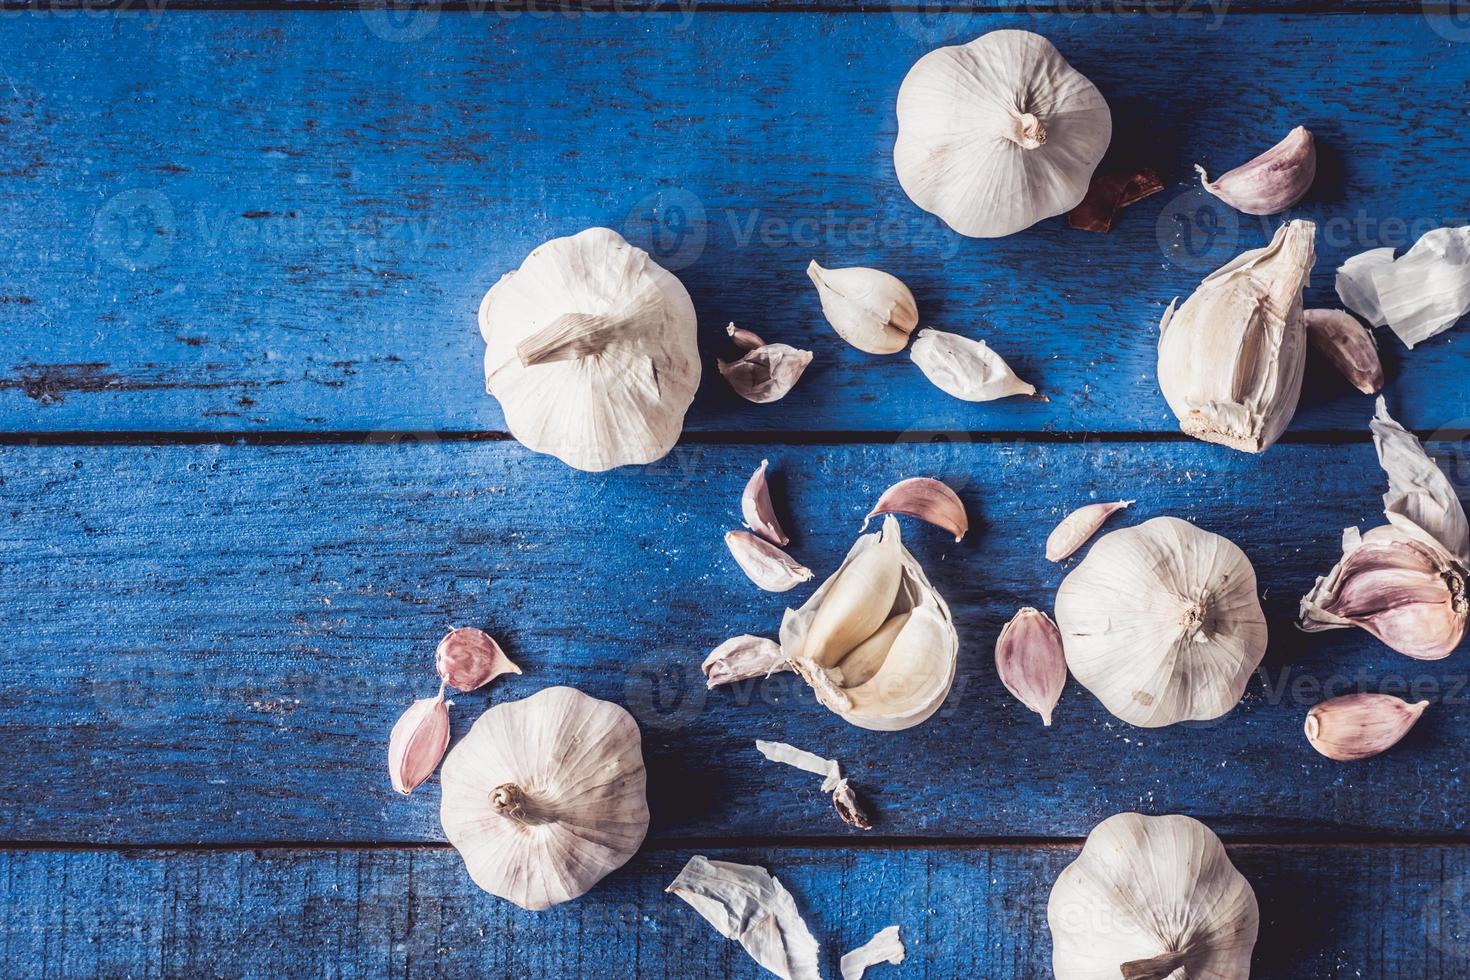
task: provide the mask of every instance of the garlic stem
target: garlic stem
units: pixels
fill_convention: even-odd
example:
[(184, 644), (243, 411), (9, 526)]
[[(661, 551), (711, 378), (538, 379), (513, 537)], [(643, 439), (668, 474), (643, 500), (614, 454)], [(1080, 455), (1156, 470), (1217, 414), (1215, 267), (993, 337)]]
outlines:
[(512, 782), (498, 786), (490, 795), (491, 808), (498, 814), (526, 826), (533, 826), (555, 822), (556, 816), (549, 810), (542, 807), (529, 797), (522, 788)]
[(1035, 149), (1045, 144), (1047, 137), (1046, 130), (1041, 120), (1032, 113), (1021, 113), (1015, 120), (1014, 132), (1006, 135), (1024, 149)]
[(568, 312), (517, 345), (516, 351), (523, 366), (528, 367), (548, 362), (574, 360), (601, 352), (625, 325), (624, 320), (608, 316)]
[(1188, 962), (1186, 951), (1175, 951), (1161, 954), (1148, 959), (1127, 962), (1121, 965), (1120, 971), (1124, 980), (1168, 980)]

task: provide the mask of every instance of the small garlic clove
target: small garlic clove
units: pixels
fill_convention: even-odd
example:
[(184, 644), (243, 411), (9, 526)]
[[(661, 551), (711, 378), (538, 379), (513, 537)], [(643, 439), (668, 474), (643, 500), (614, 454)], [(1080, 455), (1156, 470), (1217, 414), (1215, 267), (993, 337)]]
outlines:
[(773, 543), (784, 546), (789, 544), (789, 538), (784, 532), (775, 514), (769, 495), (769, 488), (766, 476), (768, 461), (764, 459), (749, 479), (743, 491), (741, 503), (742, 516), (747, 527)]
[(1384, 374), (1373, 335), (1353, 316), (1343, 311), (1328, 309), (1307, 309), (1303, 315), (1309, 341), (1352, 385), (1364, 394), (1375, 394), (1384, 386)]
[(451, 630), (440, 642), (436, 650), (435, 666), (439, 675), (450, 687), (466, 692), (475, 690), (506, 673), (522, 674), (522, 670), (505, 655), (496, 641), (484, 631), (474, 628), (464, 627)]
[(395, 724), (390, 735), (388, 765), (393, 788), (401, 794), (408, 795), (432, 774), (443, 757), (450, 737), (448, 706), (453, 703), (445, 700), (443, 684), (435, 697), (417, 700), (402, 715)]
[(997, 671), (1006, 689), (1024, 705), (1041, 716), (1045, 727), (1051, 725), (1053, 711), (1061, 695), (1068, 674), (1061, 635), (1057, 626), (1046, 614), (1029, 606), (1021, 609), (1003, 629), (997, 640), (995, 652)]
[(874, 354), (893, 354), (903, 349), (919, 319), (914, 297), (907, 287), (894, 276), (876, 269), (857, 267), (826, 270), (813, 260), (806, 271), (817, 288), (824, 316), (840, 337), (859, 350)]
[(984, 402), (1017, 395), (1032, 396), (1036, 394), (1035, 386), (1021, 380), (1002, 358), (981, 341), (972, 340), (959, 335), (926, 328), (920, 332), (910, 351), (911, 359), (931, 382), (951, 396), (971, 402)]
[(961, 541), (968, 528), (968, 521), (963, 504), (953, 490), (939, 480), (930, 478), (910, 478), (893, 485), (881, 495), (877, 503), (864, 519), (863, 531), (874, 516), (892, 514), (901, 514), (917, 518), (953, 534), (956, 542)]
[(833, 804), (840, 818), (849, 825), (864, 831), (871, 830), (873, 826), (870, 818), (861, 805), (847, 779), (841, 779), (833, 791)]
[(770, 344), (751, 351), (732, 363), (717, 359), (717, 368), (730, 386), (739, 396), (752, 403), (765, 404), (780, 400), (794, 387), (813, 358), (812, 351), (799, 350), (784, 344)]
[(1094, 535), (1106, 520), (1114, 513), (1131, 505), (1134, 500), (1121, 500), (1112, 502), (1089, 504), (1072, 511), (1053, 529), (1046, 542), (1046, 559), (1055, 562), (1061, 562), (1073, 554)]
[(902, 574), (900, 530), (896, 520), (891, 515), (885, 517), (880, 539), (877, 545), (866, 550), (837, 575), (826, 598), (811, 621), (802, 655), (826, 668), (832, 666), (879, 629), (888, 619), (898, 592)]
[(793, 670), (777, 642), (766, 638), (750, 635), (741, 635), (724, 641), (706, 657), (701, 668), (707, 679), (707, 688), (749, 679), (766, 677), (773, 673)]
[(743, 531), (729, 531), (725, 536), (726, 543), (733, 557), (750, 580), (764, 590), (771, 592), (784, 592), (813, 577), (811, 570), (798, 563), (778, 547), (753, 534)]
[(1309, 711), (1305, 724), (1306, 737), (1314, 749), (1328, 758), (1339, 761), (1356, 761), (1380, 754), (1400, 741), (1417, 722), (1429, 704), (1427, 700), (1412, 704), (1395, 697), (1381, 694), (1359, 693), (1333, 698), (1317, 705)]
[(766, 346), (764, 340), (758, 335), (751, 331), (739, 328), (731, 321), (726, 328), (727, 334), (735, 345), (746, 351), (751, 351)]
[(1252, 160), (1211, 181), (1203, 167), (1195, 166), (1205, 190), (1237, 210), (1250, 215), (1272, 215), (1284, 211), (1301, 200), (1309, 190), (1316, 174), (1316, 152), (1312, 134), (1303, 126), (1294, 129), (1280, 142)]

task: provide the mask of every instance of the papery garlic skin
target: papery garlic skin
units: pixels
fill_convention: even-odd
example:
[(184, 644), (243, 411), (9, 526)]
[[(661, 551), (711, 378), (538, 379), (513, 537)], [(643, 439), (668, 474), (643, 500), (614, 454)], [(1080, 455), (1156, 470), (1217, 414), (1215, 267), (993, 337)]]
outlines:
[(1229, 540), (1173, 517), (1160, 517), (1101, 537), (1058, 589), (1055, 610), (1069, 670), (1113, 715), (1131, 724), (1150, 729), (1188, 720), (1211, 720), (1235, 707), (1267, 648), (1267, 624), (1257, 595), (1255, 572), (1243, 552)]
[(1320, 309), (1304, 310), (1304, 322), (1310, 343), (1326, 359), (1355, 387), (1364, 394), (1376, 394), (1384, 385), (1384, 373), (1373, 335), (1353, 316), (1340, 310)]
[(824, 316), (840, 337), (858, 349), (871, 354), (890, 354), (902, 350), (908, 342), (909, 334), (918, 324), (918, 311), (913, 295), (899, 279), (881, 270), (859, 267), (826, 270), (813, 260), (808, 266), (807, 274), (817, 288)]
[(1272, 445), (1286, 428), (1297, 407), (1305, 363), (1306, 339), (1301, 296), (1315, 260), (1315, 225), (1308, 221), (1292, 221), (1279, 228), (1268, 247), (1246, 252), (1210, 275), (1177, 311), (1172, 303), (1163, 316), (1158, 353), (1158, 379), (1163, 393), (1184, 432), (1196, 438), (1257, 454)]
[(785, 397), (797, 383), (813, 359), (813, 353), (783, 344), (770, 344), (751, 350), (735, 362), (717, 361), (717, 369), (736, 394), (747, 401), (757, 404), (772, 403)]
[(1110, 110), (1096, 86), (1069, 65), (1047, 38), (1022, 30), (994, 30), (964, 45), (939, 48), (924, 56), (906, 73), (896, 104), (899, 128), (893, 156), (900, 185), (918, 206), (940, 218), (962, 235), (985, 238), (1003, 237), (1076, 207), (1086, 195), (1093, 172), (1107, 149), (1112, 131)]
[(1195, 165), (1205, 190), (1237, 210), (1250, 215), (1272, 215), (1285, 211), (1304, 197), (1312, 185), (1316, 172), (1316, 153), (1313, 135), (1304, 127), (1298, 126), (1277, 144), (1248, 162), (1211, 181), (1203, 167)]
[(1094, 827), (1077, 859), (1061, 872), (1050, 894), (1047, 913), (1053, 944), (1053, 969), (1057, 980), (1099, 980), (1123, 977), (1135, 980), (1249, 980), (1251, 956), (1259, 930), (1259, 909), (1251, 884), (1235, 869), (1218, 837), (1201, 822), (1182, 815), (1152, 816), (1122, 812)]
[(1067, 669), (1061, 636), (1057, 626), (1046, 614), (1034, 608), (1024, 606), (1003, 628), (996, 642), (995, 657), (998, 675), (1009, 692), (1026, 707), (1040, 715), (1046, 728), (1051, 725), (1053, 711), (1065, 686)]
[(442, 638), (436, 649), (436, 670), (443, 681), (455, 689), (466, 692), (475, 690), (506, 673), (522, 674), (522, 670), (507, 657), (493, 637), (481, 630), (469, 626), (453, 629)]
[(1409, 349), (1449, 328), (1470, 311), (1470, 225), (1434, 229), (1423, 234), (1406, 254), (1395, 260), (1392, 248), (1380, 248), (1350, 258), (1337, 272), (1337, 291), (1347, 306), (1376, 326), (1388, 326)]
[(701, 855), (693, 856), (665, 891), (684, 900), (723, 936), (739, 942), (758, 964), (784, 980), (821, 980), (819, 946), (801, 916), (793, 898), (779, 880), (759, 866), (709, 860)]
[(902, 964), (906, 951), (899, 934), (899, 926), (893, 925), (881, 930), (862, 946), (842, 955), (840, 962), (841, 980), (862, 980), (867, 968), (884, 963), (895, 965)]
[(788, 591), (813, 577), (811, 570), (797, 562), (781, 549), (756, 535), (743, 531), (729, 531), (725, 536), (727, 547), (741, 569), (752, 582), (765, 591), (778, 593)]
[(396, 722), (390, 735), (388, 755), (388, 766), (393, 789), (407, 796), (432, 775), (442, 759), (450, 737), (448, 706), (453, 703), (445, 700), (442, 684), (436, 697), (417, 700)]
[(1020, 379), (1003, 359), (984, 343), (955, 334), (924, 328), (910, 350), (910, 357), (932, 383), (951, 396), (971, 402), (984, 402), (1012, 396), (1035, 396), (1035, 386)]
[(1326, 757), (1338, 761), (1356, 761), (1378, 755), (1399, 742), (1414, 726), (1429, 705), (1428, 700), (1411, 704), (1399, 698), (1383, 694), (1357, 693), (1330, 699), (1315, 706), (1309, 711), (1304, 727), (1306, 737), (1314, 749)]

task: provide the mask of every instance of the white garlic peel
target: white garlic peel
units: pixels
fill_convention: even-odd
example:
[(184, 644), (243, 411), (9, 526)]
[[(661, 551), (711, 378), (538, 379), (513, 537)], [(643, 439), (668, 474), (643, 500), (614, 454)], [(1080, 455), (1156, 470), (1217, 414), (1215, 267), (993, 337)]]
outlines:
[(955, 398), (973, 402), (984, 402), (1012, 396), (1034, 396), (1036, 387), (1020, 379), (1003, 359), (984, 342), (969, 339), (959, 335), (925, 328), (921, 330), (910, 351), (911, 359), (934, 385)]
[(840, 961), (841, 980), (861, 980), (868, 967), (886, 963), (894, 965), (901, 965), (907, 952), (899, 934), (899, 926), (891, 925), (881, 930), (862, 946), (843, 955)]
[(1434, 229), (1422, 235), (1405, 255), (1394, 260), (1392, 248), (1378, 248), (1351, 258), (1337, 272), (1337, 290), (1344, 304), (1376, 326), (1387, 325), (1409, 349), (1451, 327), (1470, 310), (1470, 226)]
[(836, 760), (827, 759), (785, 743), (757, 740), (755, 744), (758, 751), (768, 760), (787, 765), (825, 777), (821, 787), (824, 792), (832, 792), (842, 780), (840, 765)]
[(1085, 77), (1070, 66), (1046, 37), (1020, 30), (994, 30), (964, 45), (939, 48), (925, 55), (909, 70), (900, 89), (897, 106), (899, 129), (893, 156), (900, 185), (914, 202), (965, 236), (990, 238), (1006, 236), (1076, 207), (1086, 194), (1094, 171), (1106, 151), (1112, 134), (1110, 110), (1098, 89)]
[(1259, 910), (1251, 885), (1234, 867), (1215, 833), (1199, 821), (1183, 815), (1151, 816), (1124, 812), (1106, 819), (1091, 831), (1078, 859), (1061, 872), (1052, 890), (1047, 912), (1053, 943), (1053, 969), (1057, 980), (1094, 980), (1123, 977), (1133, 980), (1247, 980), (1259, 926)]
[(646, 834), (650, 817), (645, 794), (646, 776), (637, 724), (627, 710), (568, 687), (552, 687), (520, 701), (500, 703), (487, 710), (449, 754), (442, 767), (441, 819), (447, 839), (458, 849), (474, 882), (485, 890), (529, 910), (540, 910), (579, 897), (636, 853)]
[(1210, 720), (1225, 714), (1238, 703), (1267, 646), (1267, 625), (1256, 591), (1256, 575), (1246, 555), (1228, 539), (1168, 516), (1104, 534), (1058, 589), (1055, 612), (1071, 674), (1122, 721), (1150, 729), (1188, 720)]
[(917, 307), (911, 292), (899, 279), (881, 270), (858, 267), (826, 270), (813, 260), (806, 271), (817, 289), (824, 316), (840, 337), (859, 350), (874, 354), (890, 354), (902, 350), (918, 321)]
[(802, 918), (789, 891), (773, 876), (762, 867), (710, 860), (701, 855), (693, 856), (666, 890), (687, 902), (723, 936), (739, 942), (758, 964), (784, 980), (821, 980), (818, 959), (820, 947)]
[[(799, 609), (786, 611), (779, 634), (783, 652), (823, 704), (853, 725), (871, 730), (896, 731), (918, 725), (938, 710), (953, 685), (959, 641), (948, 606), (928, 580), (916, 559), (902, 546), (898, 521), (886, 515), (881, 532), (860, 536), (840, 568)], [(893, 564), (898, 565), (895, 586)]]
[(611, 229), (595, 228), (535, 248), (518, 270), (506, 274), (485, 295), (479, 309), (479, 327), (485, 343), (486, 389), (500, 401), (510, 433), (530, 449), (556, 456), (577, 469), (596, 472), (623, 465), (648, 463), (663, 457), (676, 442), (700, 377), (693, 303), (679, 280)]

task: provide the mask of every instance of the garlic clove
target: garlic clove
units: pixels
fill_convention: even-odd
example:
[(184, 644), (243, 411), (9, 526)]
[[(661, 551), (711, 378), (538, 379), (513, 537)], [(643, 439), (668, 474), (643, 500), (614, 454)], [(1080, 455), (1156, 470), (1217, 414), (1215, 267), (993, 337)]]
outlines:
[(893, 965), (900, 965), (905, 958), (906, 950), (899, 935), (899, 926), (891, 925), (881, 930), (862, 946), (843, 955), (840, 961), (841, 980), (861, 980), (868, 967), (885, 963)]
[(737, 563), (754, 584), (769, 592), (783, 592), (813, 578), (811, 570), (797, 562), (779, 548), (749, 532), (741, 531), (729, 531), (725, 536), (726, 544)]
[(841, 658), (838, 665), (844, 684), (851, 686), (864, 683), (876, 673), (888, 656), (898, 635), (912, 614), (905, 612), (891, 617), (869, 637)]
[(1055, 562), (1061, 562), (1073, 554), (1092, 537), (1107, 519), (1112, 514), (1131, 505), (1134, 500), (1121, 500), (1112, 502), (1089, 504), (1072, 511), (1053, 529), (1046, 542), (1046, 559)]
[(724, 641), (706, 657), (701, 668), (707, 679), (707, 688), (743, 680), (766, 677), (771, 674), (792, 669), (777, 643), (769, 639), (751, 635), (741, 635)]
[(886, 490), (864, 520), (863, 531), (872, 518), (879, 515), (902, 514), (917, 518), (953, 534), (956, 542), (961, 541), (968, 528), (968, 521), (963, 504), (953, 490), (941, 481), (930, 478), (910, 478), (895, 484)]
[(1021, 380), (1002, 358), (981, 341), (977, 341), (954, 334), (927, 328), (920, 332), (910, 351), (911, 358), (931, 382), (953, 397), (972, 402), (984, 402), (1017, 395), (1035, 396), (1035, 386)]
[(713, 861), (695, 854), (666, 889), (690, 905), (724, 937), (737, 941), (758, 964), (784, 980), (820, 980), (819, 946), (801, 916), (790, 893), (774, 876), (759, 866)]
[(836, 575), (829, 593), (811, 621), (801, 655), (825, 667), (830, 667), (879, 629), (888, 618), (899, 589), (902, 573), (900, 555), (902, 547), (898, 522), (890, 515), (885, 518), (877, 546), (866, 550)]
[(873, 826), (870, 818), (864, 809), (847, 779), (840, 779), (833, 790), (833, 804), (840, 818), (849, 825), (864, 831), (871, 830)]
[(443, 757), (450, 737), (448, 706), (453, 703), (445, 700), (442, 683), (437, 696), (415, 701), (396, 722), (389, 737), (388, 764), (393, 788), (401, 794), (408, 795), (431, 775)]
[(905, 717), (905, 728), (923, 721), (939, 708), (952, 683), (954, 666), (949, 643), (952, 625), (933, 608), (915, 608), (896, 635), (886, 658), (870, 678), (854, 686), (844, 686), (841, 692), (846, 701), (844, 717), (855, 724), (874, 730), (887, 730), (896, 705), (923, 705), (922, 709)]
[(876, 269), (857, 267), (826, 270), (813, 260), (806, 271), (817, 288), (824, 316), (839, 336), (853, 346), (871, 354), (891, 354), (903, 349), (918, 321), (917, 307), (912, 292), (894, 276)]
[(1061, 635), (1055, 623), (1044, 613), (1029, 606), (1020, 610), (1003, 629), (997, 640), (995, 655), (997, 671), (1004, 685), (1017, 700), (1042, 717), (1044, 726), (1051, 726), (1053, 712), (1065, 685), (1067, 670)]
[(775, 515), (769, 494), (769, 488), (766, 476), (768, 461), (764, 459), (749, 479), (743, 491), (741, 503), (742, 514), (746, 527), (759, 534), (772, 543), (784, 546), (790, 543)]
[(1316, 174), (1316, 153), (1313, 135), (1304, 127), (1298, 126), (1277, 144), (1250, 161), (1211, 181), (1203, 167), (1195, 165), (1205, 190), (1237, 210), (1250, 215), (1272, 215), (1286, 210), (1301, 200), (1309, 190)]
[(1383, 370), (1373, 335), (1353, 316), (1340, 310), (1322, 309), (1304, 310), (1303, 318), (1309, 341), (1354, 387), (1365, 394), (1374, 394), (1382, 388), (1384, 381)]
[(1412, 704), (1386, 694), (1358, 693), (1337, 697), (1316, 705), (1309, 711), (1305, 724), (1306, 737), (1314, 749), (1328, 758), (1339, 761), (1356, 761), (1380, 754), (1400, 741), (1417, 722), (1429, 704), (1427, 700)]
[(758, 335), (751, 331), (739, 328), (731, 321), (726, 328), (727, 334), (735, 345), (746, 351), (751, 351), (766, 346), (764, 340)]
[(784, 344), (773, 344), (755, 348), (733, 363), (717, 359), (717, 369), (739, 396), (752, 403), (765, 404), (780, 400), (794, 387), (813, 358), (812, 351), (799, 350)]
[(438, 674), (449, 686), (464, 692), (476, 690), (505, 673), (521, 674), (522, 670), (505, 655), (496, 641), (484, 631), (475, 628), (463, 627), (449, 631), (437, 646), (435, 663)]

